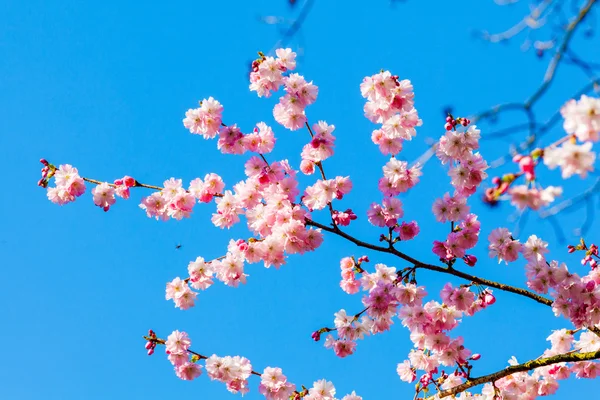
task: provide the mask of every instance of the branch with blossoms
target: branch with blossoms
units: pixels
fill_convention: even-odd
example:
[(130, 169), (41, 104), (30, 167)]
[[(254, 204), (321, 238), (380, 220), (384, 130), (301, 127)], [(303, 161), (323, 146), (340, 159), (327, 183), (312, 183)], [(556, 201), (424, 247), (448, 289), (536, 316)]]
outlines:
[[(216, 355), (208, 356), (203, 355), (190, 349), (191, 340), (185, 332), (175, 331), (170, 334), (166, 340), (159, 338), (154, 331), (150, 330), (148, 334), (142, 337), (147, 341), (146, 346), (149, 355), (153, 354), (157, 345), (164, 345), (168, 359), (172, 364), (178, 377), (184, 380), (193, 380), (202, 375), (202, 367), (199, 362), (204, 361), (208, 377), (212, 380), (220, 381), (226, 385), (228, 392), (245, 394), (249, 392), (248, 383), (248, 378), (252, 375), (260, 377), (259, 392), (264, 395), (267, 400), (332, 400), (336, 394), (336, 390), (333, 384), (325, 380), (316, 381), (310, 389), (301, 385), (302, 390), (297, 390), (295, 384), (291, 383), (278, 367), (266, 367), (262, 373), (255, 371), (247, 358), (238, 356), (230, 356), (220, 357)], [(363, 400), (354, 392), (345, 396), (341, 400)]]
[[(351, 315), (343, 309), (335, 313), (334, 327), (323, 327), (312, 333), (312, 339), (319, 342), (322, 334), (333, 332), (338, 337), (328, 334), (324, 346), (333, 350), (338, 357), (348, 357), (356, 351), (358, 340), (390, 330), (396, 314), (410, 331), (410, 338), (416, 349), (410, 352), (407, 360), (398, 364), (397, 371), (402, 381), (413, 382), (418, 379), (414, 398), (436, 389), (439, 394), (429, 399), (436, 399), (460, 393), (472, 387), (489, 382), (493, 382), (491, 395), (517, 397), (553, 394), (558, 389), (558, 380), (566, 379), (571, 373), (580, 378), (594, 378), (600, 374), (600, 364), (591, 361), (600, 358), (600, 277), (598, 245), (588, 245), (583, 239), (576, 245), (569, 245), (568, 253), (585, 252), (580, 264), (590, 266), (589, 274), (582, 277), (567, 270), (565, 265), (546, 260), (547, 244), (533, 235), (523, 244), (519, 243), (506, 228), (498, 228), (489, 235), (490, 256), (509, 262), (515, 262), (521, 254), (526, 261), (527, 285), (538, 293), (551, 293), (553, 299), (547, 303), (557, 316), (562, 314), (569, 319), (575, 328), (558, 330), (547, 338), (553, 345), (540, 358), (520, 365), (511, 360), (512, 367), (481, 377), (472, 377), (473, 363), (481, 358), (480, 354), (473, 354), (466, 348), (462, 337), (451, 338), (450, 332), (459, 325), (461, 317), (469, 317), (497, 302), (490, 290), (474, 284), (467, 284), (456, 287), (446, 283), (440, 294), (442, 303), (432, 300), (425, 303), (425, 287), (417, 286), (416, 267), (408, 267), (400, 270), (381, 264), (375, 265), (375, 271), (369, 274), (364, 262), (369, 262), (368, 257), (345, 257), (340, 264), (342, 277), (341, 288), (349, 294), (358, 293), (361, 287), (366, 293), (361, 300), (366, 309)], [(485, 386), (481, 396), (490, 395), (490, 386)], [(534, 375), (516, 373), (535, 369)], [(552, 370), (541, 368), (561, 364)], [(577, 362), (568, 368), (565, 362)], [(579, 341), (573, 336), (580, 332)]]
[[(534, 46), (539, 57), (548, 52), (554, 51), (546, 69), (542, 82), (525, 101), (499, 104), (469, 118), (478, 123), (487, 120), (495, 122), (501, 114), (514, 111), (522, 112), (527, 121), (485, 135), (484, 139), (491, 140), (515, 134), (524, 130), (528, 131), (527, 137), (519, 144), (511, 147), (510, 155), (502, 157), (490, 163), (491, 168), (496, 168), (512, 160), (518, 165), (518, 170), (494, 177), (493, 184), (484, 197), (485, 202), (494, 205), (503, 200), (509, 201), (520, 211), (530, 209), (536, 211), (548, 206), (561, 192), (560, 188), (552, 186), (543, 187), (534, 179), (527, 179), (522, 185), (514, 184), (516, 180), (525, 175), (530, 178), (536, 178), (524, 169), (530, 169), (543, 159), (544, 150), (551, 150), (543, 161), (550, 170), (560, 166), (565, 179), (575, 175), (585, 176), (595, 163), (595, 154), (592, 150), (592, 143), (598, 141), (596, 133), (600, 124), (600, 100), (586, 96), (590, 91), (598, 89), (600, 69), (593, 63), (588, 62), (576, 55), (570, 46), (578, 30), (582, 27), (597, 4), (597, 0), (586, 0), (569, 16), (565, 16), (564, 2), (553, 0), (546, 0), (532, 5), (531, 10), (521, 21), (506, 31), (499, 34), (482, 33), (483, 38), (493, 43), (506, 41), (523, 32), (528, 32), (527, 44), (531, 41), (531, 33), (545, 31), (544, 27), (555, 26), (550, 29), (552, 39), (545, 41), (535, 41)], [(572, 97), (577, 100), (569, 101), (545, 123), (538, 123), (534, 109), (556, 78), (560, 65), (565, 62), (573, 65), (580, 69), (590, 81)], [(535, 148), (536, 144), (560, 119), (561, 115), (565, 118), (564, 129), (577, 140), (568, 141), (562, 146), (548, 145), (544, 148)], [(583, 156), (581, 162), (576, 158)], [(449, 119), (454, 120), (450, 114)]]
[[(523, 384), (519, 380), (525, 381), (532, 378), (528, 375), (519, 373), (550, 366), (561, 365), (549, 370), (554, 375), (561, 374), (563, 379), (567, 377), (569, 373), (566, 363), (571, 362), (575, 362), (576, 374), (584, 376), (597, 376), (599, 368), (595, 363), (585, 362), (593, 360), (600, 359), (600, 351), (592, 352), (579, 352), (562, 354), (548, 357), (535, 359), (522, 364), (516, 364), (516, 360), (512, 360), (511, 365), (503, 370), (484, 376), (476, 378), (472, 378), (465, 383), (443, 391), (434, 396), (427, 397), (427, 400), (435, 400), (458, 394), (464, 392), (472, 387), (493, 382), (493, 384), (487, 386), (484, 391), (493, 396), (501, 392), (501, 387), (516, 383)], [(540, 394), (551, 394), (555, 387), (545, 384)]]
[[(210, 222), (224, 230), (246, 219), (249, 239), (230, 240), (224, 255), (207, 261), (201, 256), (188, 264), (188, 278), (177, 277), (166, 285), (166, 298), (182, 309), (191, 309), (201, 291), (213, 285), (215, 278), (231, 288), (247, 283), (246, 264), (263, 263), (266, 268), (284, 266), (289, 256), (314, 251), (323, 243), (325, 232), (377, 253), (391, 254), (407, 265), (398, 269), (379, 263), (369, 272), (367, 257), (341, 259), (341, 288), (350, 295), (363, 291), (363, 310), (349, 316), (344, 309), (335, 314), (334, 327), (320, 328), (311, 335), (316, 341), (326, 332), (325, 345), (342, 358), (355, 353), (357, 340), (390, 330), (396, 317), (410, 330), (415, 348), (397, 368), (400, 379), (413, 383), (421, 370), (415, 396), (434, 390), (444, 392), (472, 380), (473, 363), (482, 357), (468, 348), (463, 338), (451, 336), (464, 317), (471, 317), (497, 302), (490, 288), (509, 292), (551, 307), (556, 316), (564, 316), (574, 328), (557, 335), (562, 339), (544, 357), (563, 354), (564, 342), (577, 345), (575, 351), (594, 352), (600, 319), (600, 271), (597, 246), (581, 243), (568, 250), (587, 252), (581, 263), (591, 269), (582, 277), (554, 259), (546, 261), (547, 243), (533, 235), (523, 244), (506, 228), (496, 228), (488, 237), (489, 256), (507, 264), (524, 256), (527, 290), (462, 272), (459, 267), (477, 268), (478, 260), (470, 251), (480, 243), (481, 221), (470, 211), (469, 201), (487, 177), (488, 164), (478, 151), (481, 132), (468, 118), (447, 116), (445, 130), (435, 147), (435, 155), (448, 169), (450, 189), (432, 202), (432, 212), (438, 222), (449, 228), (446, 234), (433, 239), (431, 252), (440, 263), (436, 265), (418, 260), (404, 251), (410, 241), (422, 232), (417, 222), (407, 217), (399, 196), (414, 189), (423, 174), (419, 163), (410, 165), (399, 157), (404, 146), (415, 137), (422, 122), (415, 107), (412, 82), (385, 71), (364, 78), (360, 86), (365, 116), (376, 125), (370, 137), (383, 155), (389, 156), (377, 185), (382, 199), (369, 205), (365, 220), (382, 231), (372, 242), (351, 236), (342, 229), (360, 218), (350, 209), (337, 209), (338, 201), (350, 195), (354, 184), (347, 175), (327, 179), (323, 162), (335, 154), (335, 126), (322, 120), (311, 125), (305, 112), (318, 98), (318, 87), (294, 71), (296, 54), (289, 49), (278, 49), (275, 57), (259, 53), (250, 73), (250, 89), (262, 98), (284, 91), (272, 112), (276, 122), (292, 132), (307, 130), (307, 143), (302, 147), (299, 172), (286, 160), (269, 162), (266, 157), (277, 143), (274, 130), (262, 121), (248, 134), (236, 125), (223, 124), (223, 106), (211, 96), (186, 113), (182, 123), (191, 133), (217, 141), (217, 148), (225, 155), (253, 154), (245, 161), (245, 178), (228, 189), (222, 179), (214, 173), (192, 180), (186, 190), (180, 179), (170, 178), (161, 186), (142, 184), (128, 176), (110, 183), (82, 177), (70, 164), (57, 167), (43, 159), (42, 179), (38, 184), (47, 189), (48, 199), (63, 206), (85, 193), (85, 182), (94, 184), (92, 201), (106, 212), (115, 205), (117, 197), (129, 198), (129, 188), (142, 187), (155, 190), (139, 204), (149, 217), (162, 220), (189, 218), (196, 203), (217, 203)], [(145, 337), (150, 355), (158, 344), (165, 345), (177, 376), (189, 381), (200, 374), (199, 360), (205, 360), (209, 378), (226, 383), (230, 392), (248, 391), (248, 377), (258, 374), (244, 357), (207, 357), (191, 351), (188, 336), (176, 331), (165, 341), (151, 333)], [(536, 153), (536, 158), (518, 160), (520, 168), (508, 185), (521, 177), (533, 183), (538, 161), (564, 163), (565, 157), (554, 152), (584, 134), (594, 138), (600, 133), (591, 118), (574, 111), (564, 116), (568, 124), (566, 139)], [(301, 391), (293, 390), (279, 370), (260, 374), (266, 389), (259, 389), (268, 399), (305, 398), (312, 400), (334, 400), (335, 390), (326, 380)], [(426, 300), (426, 290), (416, 282), (421, 269), (461, 278), (467, 282), (457, 287), (447, 283), (439, 295), (441, 302), (434, 298)], [(556, 372), (534, 377), (540, 395), (558, 387)], [(502, 386), (498, 378), (493, 389), (507, 395), (526, 396), (533, 384)], [(298, 173), (311, 176), (319, 171), (314, 183), (300, 190)], [(312, 214), (326, 209), (330, 224), (317, 223)], [(586, 364), (582, 377), (591, 378), (596, 363)], [(572, 161), (567, 171), (579, 173)], [(571, 102), (570, 108), (580, 110), (579, 102)], [(579, 341), (572, 337), (579, 332)]]

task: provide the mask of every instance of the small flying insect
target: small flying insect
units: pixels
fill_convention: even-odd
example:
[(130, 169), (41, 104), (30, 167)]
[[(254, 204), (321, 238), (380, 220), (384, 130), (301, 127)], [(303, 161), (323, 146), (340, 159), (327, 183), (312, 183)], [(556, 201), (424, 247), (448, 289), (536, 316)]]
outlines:
[(175, 247), (176, 250), (180, 249), (182, 246), (181, 244), (177, 244)]

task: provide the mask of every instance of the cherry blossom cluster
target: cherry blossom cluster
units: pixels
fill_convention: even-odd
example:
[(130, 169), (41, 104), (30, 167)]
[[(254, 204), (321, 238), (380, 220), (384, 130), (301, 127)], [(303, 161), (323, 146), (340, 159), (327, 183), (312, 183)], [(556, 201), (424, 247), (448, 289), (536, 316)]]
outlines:
[[(37, 185), (47, 188), (47, 196), (50, 201), (56, 204), (63, 205), (75, 201), (76, 197), (80, 196), (86, 191), (85, 183), (82, 177), (80, 177), (77, 169), (68, 164), (61, 165), (57, 168), (43, 159), (41, 161), (44, 166), (42, 170), (42, 178)], [(49, 180), (54, 177), (55, 187), (48, 187)]]
[(335, 138), (332, 133), (336, 126), (332, 125), (329, 125), (324, 121), (319, 121), (319, 123), (313, 125), (312, 132), (312, 141), (304, 146), (301, 154), (302, 160), (300, 166), (300, 170), (305, 174), (310, 175), (315, 172), (315, 166), (334, 154), (334, 146)]
[(283, 85), (286, 94), (279, 99), (279, 103), (274, 107), (273, 112), (275, 120), (286, 128), (292, 130), (298, 130), (307, 123), (305, 108), (316, 101), (318, 89), (312, 82), (307, 82), (304, 77), (296, 73), (284, 75), (284, 73), (294, 70), (296, 65), (296, 54), (289, 49), (276, 49), (276, 58), (259, 53), (260, 58), (253, 62), (250, 77), (250, 91), (256, 91), (259, 97), (269, 97), (272, 93), (278, 91)]
[(200, 134), (204, 136), (204, 138), (213, 138), (218, 134), (221, 127), (222, 121), (223, 106), (218, 101), (211, 97), (200, 102), (200, 107), (195, 109), (190, 109), (186, 112), (186, 116), (183, 122), (184, 126), (194, 134)]
[(141, 202), (140, 206), (146, 213), (148, 217), (163, 220), (167, 220), (171, 218), (178, 220), (190, 217), (194, 206), (197, 202), (208, 203), (217, 195), (221, 197), (221, 193), (224, 188), (224, 184), (220, 176), (212, 173), (206, 175), (204, 180), (197, 178), (191, 181), (188, 190), (183, 188), (181, 179), (171, 178), (163, 182), (163, 189), (143, 198)]
[[(218, 175), (212, 173), (206, 175), (204, 180), (197, 178), (191, 181), (188, 191), (183, 188), (181, 179), (170, 178), (163, 183), (164, 188), (140, 184), (130, 176), (125, 176), (110, 183), (87, 179), (96, 185), (92, 190), (92, 198), (95, 205), (107, 212), (116, 202), (116, 198), (130, 199), (130, 189), (134, 187), (144, 187), (153, 189), (157, 191), (142, 199), (140, 206), (146, 213), (148, 217), (164, 220), (171, 218), (179, 220), (190, 217), (193, 208), (196, 202), (205, 203), (211, 202), (214, 197), (222, 197), (224, 183)], [(75, 201), (76, 197), (80, 196), (86, 191), (85, 180), (79, 174), (77, 169), (68, 164), (61, 165), (57, 168), (42, 158), (43, 167), (42, 172), (42, 178), (37, 185), (47, 188), (48, 199), (54, 203), (61, 205)], [(51, 178), (54, 178), (55, 187), (48, 187)]]
[(486, 170), (488, 165), (479, 153), (473, 151), (479, 149), (480, 131), (475, 125), (466, 125), (467, 119), (461, 119), (463, 126), (467, 129), (456, 129), (448, 130), (445, 135), (440, 138), (436, 151), (437, 156), (443, 164), (449, 164), (450, 168), (449, 175), (457, 196), (467, 197), (475, 193), (476, 189), (487, 176)]
[[(518, 166), (519, 172), (506, 174), (501, 177), (493, 177), (492, 182), (495, 186), (486, 190), (484, 198), (484, 201), (490, 204), (495, 204), (501, 196), (505, 195), (509, 197), (511, 204), (521, 211), (526, 208), (537, 210), (548, 205), (554, 201), (558, 196), (562, 195), (562, 188), (553, 186), (542, 187), (536, 180), (536, 169), (545, 150), (535, 149), (528, 155), (514, 155), (513, 160)], [(516, 182), (521, 177), (525, 178), (526, 184), (517, 185)], [(546, 149), (552, 151), (552, 147)], [(559, 156), (557, 152), (554, 156)]]
[(405, 193), (417, 184), (422, 174), (420, 165), (416, 164), (410, 167), (406, 161), (402, 161), (392, 157), (383, 168), (383, 176), (378, 183), (378, 187), (384, 196), (388, 197), (395, 196), (401, 193)]
[[(501, 177), (495, 177), (491, 182), (496, 186), (487, 190), (484, 199), (488, 203), (494, 204), (505, 194), (509, 196), (512, 204), (520, 210), (527, 208), (537, 210), (548, 205), (562, 194), (562, 188), (551, 186), (543, 187), (537, 183), (535, 168), (542, 162), (550, 169), (560, 168), (562, 179), (567, 179), (575, 175), (585, 178), (589, 172), (593, 171), (596, 158), (596, 153), (592, 151), (593, 142), (597, 142), (600, 138), (600, 99), (583, 95), (578, 101), (574, 99), (568, 101), (560, 110), (564, 120), (563, 126), (568, 135), (544, 148), (537, 148), (525, 155), (519, 154), (513, 157), (513, 161), (518, 164), (519, 172), (506, 174)], [(526, 183), (521, 185), (515, 185), (515, 180), (524, 176)]]
[(455, 288), (449, 282), (441, 292), (442, 303), (434, 301), (423, 303), (426, 292), (422, 286), (417, 286), (415, 279), (415, 268), (407, 268), (398, 272), (394, 267), (377, 264), (373, 273), (367, 273), (361, 265), (369, 259), (363, 256), (356, 260), (351, 257), (341, 259), (342, 279), (340, 285), (345, 292), (352, 294), (357, 293), (360, 286), (366, 293), (362, 300), (365, 310), (351, 316), (343, 309), (335, 313), (334, 328), (322, 328), (311, 334), (314, 340), (319, 341), (322, 334), (335, 331), (338, 338), (329, 333), (325, 340), (325, 348), (331, 348), (338, 357), (345, 357), (355, 352), (358, 339), (389, 330), (396, 315), (411, 332), (411, 339), (417, 349), (411, 352), (410, 361), (406, 361), (398, 366), (398, 372), (402, 379), (411, 382), (415, 380), (417, 370), (425, 371), (419, 382), (425, 387), (432, 383), (440, 365), (451, 367), (459, 366), (456, 373), (457, 378), (465, 377), (460, 372), (470, 370), (469, 360), (479, 359), (478, 355), (470, 359), (471, 352), (465, 348), (461, 337), (453, 339), (447, 333), (457, 326), (462, 315), (470, 316), (486, 307), (495, 303), (495, 298), (489, 289), (482, 290), (477, 287), (477, 293), (472, 291), (473, 285), (464, 285)]
[(388, 71), (383, 71), (372, 76), (364, 78), (360, 86), (361, 95), (368, 100), (364, 107), (365, 116), (374, 123), (382, 124), (381, 129), (374, 130), (372, 134), (372, 141), (378, 145), (383, 154), (397, 155), (402, 149), (404, 140), (411, 140), (416, 134), (415, 127), (422, 124), (414, 105), (414, 97), (413, 86), (409, 80), (400, 80), (398, 76), (393, 75)]
[(335, 199), (341, 200), (343, 196), (349, 193), (352, 188), (352, 183), (349, 177), (343, 177), (339, 176), (334, 179), (324, 180), (319, 179), (315, 184), (306, 188), (302, 198), (302, 202), (310, 211), (323, 209)]
[[(261, 378), (258, 390), (268, 400), (337, 400), (335, 387), (332, 383), (323, 379), (315, 382), (310, 389), (296, 390), (296, 385), (288, 381), (286, 376), (282, 372), (281, 368), (275, 367), (266, 367), (262, 373), (255, 372), (250, 362), (247, 358), (239, 356), (229, 356), (221, 357), (214, 355), (207, 357), (191, 350), (191, 340), (186, 332), (174, 331), (165, 340), (159, 339), (154, 331), (150, 330), (148, 336), (145, 336), (148, 355), (152, 355), (157, 344), (165, 345), (165, 351), (175, 370), (176, 375), (183, 380), (193, 380), (202, 375), (202, 367), (198, 361), (204, 360), (207, 375), (210, 379), (224, 383), (228, 391), (235, 394), (239, 393), (243, 395), (249, 392), (248, 380), (252, 374)], [(342, 400), (363, 400), (353, 391), (350, 395), (343, 396)]]
[(223, 154), (235, 154), (239, 155), (243, 154), (247, 151), (263, 154), (269, 153), (273, 150), (275, 143), (275, 137), (271, 128), (263, 122), (259, 122), (251, 134), (243, 134), (237, 125), (228, 126), (222, 123), (222, 116), (223, 106), (211, 97), (208, 100), (204, 99), (201, 103), (201, 107), (196, 109), (191, 109), (186, 112), (186, 116), (183, 120), (183, 124), (192, 134), (202, 134), (205, 139), (210, 139), (214, 138), (218, 135), (217, 147)]
[[(441, 261), (449, 265), (453, 265), (457, 259), (462, 259), (468, 266), (474, 266), (478, 259), (473, 255), (467, 254), (467, 250), (474, 248), (479, 239), (480, 228), (480, 224), (475, 214), (469, 214), (462, 218), (457, 218), (457, 220), (462, 219), (460, 223), (456, 225), (452, 225), (452, 229), (444, 242), (438, 241), (433, 241), (433, 253), (437, 255)], [(443, 207), (447, 207), (449, 203), (445, 202), (440, 205), (436, 203), (434, 206), (434, 213), (436, 205)], [(439, 212), (441, 216), (445, 215), (443, 210)], [(455, 207), (465, 207), (463, 203)], [(444, 222), (443, 218), (440, 222)]]
[(450, 165), (448, 171), (454, 191), (453, 196), (446, 192), (443, 197), (435, 200), (432, 209), (437, 221), (441, 223), (451, 222), (451, 229), (445, 241), (436, 240), (433, 244), (433, 251), (441, 261), (451, 266), (458, 259), (462, 259), (468, 266), (474, 266), (477, 261), (475, 256), (467, 254), (466, 251), (474, 247), (478, 242), (480, 230), (480, 223), (475, 215), (470, 213), (470, 208), (467, 202), (468, 198), (475, 193), (478, 187), (487, 176), (486, 170), (488, 165), (481, 155), (474, 151), (479, 148), (480, 130), (474, 125), (470, 125), (470, 120), (466, 118), (455, 118), (449, 114), (446, 121), (446, 133), (440, 139), (436, 148), (436, 154), (442, 163)]
[[(592, 379), (600, 376), (600, 364), (593, 361), (581, 361), (572, 363), (558, 362), (547, 366), (536, 368), (532, 373), (524, 372), (515, 373), (499, 379), (493, 383), (487, 383), (482, 387), (481, 394), (472, 394), (468, 392), (462, 392), (458, 399), (487, 400), (494, 400), (499, 398), (506, 400), (535, 399), (539, 397), (555, 394), (559, 387), (559, 381), (567, 379), (573, 374), (578, 378)], [(595, 352), (600, 351), (600, 338), (594, 333), (587, 330), (573, 330), (561, 329), (554, 331), (547, 339), (551, 344), (551, 348), (544, 351), (540, 358), (550, 357), (564, 354), (573, 353)], [(517, 359), (513, 356), (507, 363), (512, 366), (518, 365)], [(451, 385), (442, 385), (441, 389), (449, 389), (459, 383)], [(579, 340), (575, 340), (574, 334), (580, 331)]]
[[(545, 256), (549, 251), (546, 242), (534, 235), (530, 236), (526, 242), (522, 244), (513, 238), (511, 233), (505, 228), (498, 228), (489, 235), (489, 243), (490, 257), (498, 257), (498, 260), (515, 261), (521, 253), (527, 262), (525, 268), (527, 279), (527, 286), (538, 293), (550, 293), (553, 298), (552, 308), (556, 316), (562, 315), (569, 319), (576, 328), (588, 327), (600, 324), (600, 270), (595, 263), (590, 263), (590, 271), (582, 277), (576, 273), (569, 270), (565, 264), (554, 260), (548, 261)], [(586, 257), (581, 261), (584, 265), (591, 261), (593, 256), (597, 257), (597, 247), (587, 248), (584, 241), (578, 246), (580, 250), (586, 250)], [(572, 247), (574, 252), (578, 248)]]

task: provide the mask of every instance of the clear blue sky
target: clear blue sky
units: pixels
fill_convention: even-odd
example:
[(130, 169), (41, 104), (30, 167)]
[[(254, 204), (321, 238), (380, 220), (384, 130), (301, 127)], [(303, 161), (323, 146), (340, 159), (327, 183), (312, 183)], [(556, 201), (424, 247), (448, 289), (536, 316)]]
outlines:
[[(280, 366), (292, 382), (309, 386), (322, 377), (334, 382), (340, 396), (353, 390), (368, 400), (412, 398), (413, 386), (400, 381), (394, 370), (411, 349), (407, 331), (397, 322), (392, 331), (360, 342), (356, 354), (343, 360), (310, 339), (312, 330), (333, 323), (333, 313), (344, 307), (351, 313), (360, 309), (359, 296), (348, 296), (339, 289), (339, 258), (366, 253), (328, 235), (320, 251), (291, 259), (280, 271), (250, 265), (248, 285), (235, 289), (217, 284), (199, 296), (196, 308), (183, 312), (164, 300), (164, 283), (186, 273), (187, 263), (200, 255), (208, 259), (222, 255), (230, 236), (245, 237), (243, 226), (224, 232), (208, 222), (215, 205), (198, 205), (191, 220), (160, 222), (147, 218), (137, 205), (143, 193), (138, 191), (106, 213), (93, 206), (89, 192), (75, 203), (61, 208), (47, 201), (44, 191), (36, 186), (41, 158), (78, 167), (82, 175), (108, 181), (128, 174), (143, 182), (158, 184), (172, 176), (189, 180), (213, 171), (221, 175), (230, 186), (242, 178), (244, 157), (219, 155), (215, 144), (188, 133), (180, 123), (186, 110), (210, 95), (224, 103), (226, 123), (238, 123), (246, 132), (262, 119), (273, 126), (279, 139), (273, 158), (288, 158), (297, 166), (306, 132), (291, 133), (274, 124), (271, 111), (275, 99), (260, 99), (248, 90), (248, 64), (259, 50), (268, 51), (279, 36), (275, 27), (259, 23), (258, 15), (294, 16), (285, 1), (221, 2), (59, 2), (4, 0), (0, 5), (0, 148), (5, 173), (0, 212), (0, 261), (2, 265), (0, 399), (156, 399), (189, 396), (201, 399), (233, 399), (223, 385), (204, 376), (191, 383), (178, 380), (163, 353), (148, 358), (141, 337), (150, 327), (164, 337), (176, 329), (189, 331), (195, 350), (207, 354), (247, 356), (258, 371), (267, 366)], [(386, 159), (369, 140), (373, 126), (363, 115), (359, 85), (363, 77), (387, 69), (414, 82), (417, 108), (425, 124), (401, 155), (411, 161), (425, 150), (424, 138), (438, 138), (442, 133), (444, 105), (453, 104), (458, 114), (471, 114), (500, 102), (522, 100), (539, 85), (546, 63), (520, 51), (516, 42), (507, 46), (486, 44), (473, 39), (472, 28), (499, 30), (520, 18), (525, 8), (499, 8), (490, 0), (439, 2), (410, 1), (392, 6), (385, 0), (365, 2), (317, 2), (301, 32), (305, 53), (298, 70), (320, 87), (318, 102), (307, 110), (311, 121), (322, 119), (336, 126), (338, 156), (324, 163), (329, 175), (351, 175), (356, 187), (338, 207), (352, 207), (361, 218), (350, 231), (375, 242), (379, 232), (366, 223), (365, 212), (370, 202), (379, 200), (376, 183)], [(554, 318), (550, 308), (497, 291), (498, 304), (472, 318), (467, 318), (456, 333), (464, 334), (467, 346), (484, 355), (474, 372), (479, 375), (503, 368), (512, 355), (523, 361), (538, 356), (546, 347), (550, 330), (569, 326), (565, 320)], [(410, 245), (409, 254), (433, 262), (431, 241), (444, 237), (447, 227), (434, 223), (430, 210), (432, 200), (449, 189), (448, 178), (435, 159), (427, 165), (421, 184), (403, 199), (407, 217), (421, 220), (422, 234)], [(566, 65), (540, 108), (540, 117), (550, 116), (584, 80), (583, 75)], [(517, 285), (524, 284), (523, 261), (505, 267), (488, 259), (482, 245), (475, 274)], [(498, 225), (513, 227), (509, 205), (490, 211), (473, 199), (473, 207), (485, 222), (483, 237)], [(549, 225), (531, 216), (521, 237), (536, 231), (552, 244), (554, 257), (569, 261)], [(599, 389), (598, 381), (563, 382), (556, 399), (569, 399)], [(446, 278), (422, 272), (416, 278), (435, 296)], [(490, 160), (503, 153), (509, 141), (487, 142), (481, 151)], [(581, 214), (563, 216), (567, 238), (582, 219)], [(373, 261), (405, 266), (392, 258), (368, 253)], [(260, 399), (255, 378), (248, 399)], [(575, 43), (585, 51), (599, 42)], [(589, 185), (574, 178), (573, 191)]]

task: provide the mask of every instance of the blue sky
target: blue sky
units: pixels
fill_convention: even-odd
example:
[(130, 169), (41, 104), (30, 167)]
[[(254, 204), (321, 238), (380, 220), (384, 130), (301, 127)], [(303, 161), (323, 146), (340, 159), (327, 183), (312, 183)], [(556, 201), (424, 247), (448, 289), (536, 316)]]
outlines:
[[(222, 176), (229, 187), (242, 178), (245, 157), (219, 155), (215, 143), (190, 134), (180, 124), (186, 110), (211, 95), (225, 105), (224, 120), (248, 131), (260, 120), (273, 125), (279, 142), (271, 159), (287, 158), (297, 166), (308, 136), (302, 131), (292, 133), (274, 124), (271, 111), (276, 98), (265, 100), (248, 91), (248, 64), (259, 50), (268, 51), (278, 38), (276, 27), (259, 23), (258, 16), (272, 15), (290, 18), (297, 14), (284, 1), (222, 2), (60, 2), (7, 0), (0, 3), (0, 149), (6, 173), (1, 208), (0, 251), (3, 272), (1, 344), (4, 362), (0, 366), (0, 398), (39, 399), (147, 399), (190, 396), (203, 399), (234, 399), (223, 385), (204, 376), (191, 383), (178, 380), (163, 354), (147, 357), (141, 337), (150, 327), (163, 337), (176, 329), (189, 331), (195, 351), (208, 354), (247, 356), (258, 371), (267, 366), (280, 366), (292, 382), (309, 386), (322, 377), (334, 382), (340, 396), (354, 390), (366, 399), (412, 398), (413, 386), (399, 381), (394, 368), (410, 351), (408, 332), (397, 323), (390, 332), (360, 341), (356, 355), (342, 360), (309, 338), (313, 329), (332, 324), (333, 313), (344, 307), (351, 313), (362, 309), (358, 296), (348, 296), (338, 288), (340, 257), (367, 254), (374, 261), (404, 267), (397, 259), (365, 252), (330, 236), (316, 253), (291, 258), (279, 271), (250, 265), (248, 285), (235, 289), (217, 284), (199, 296), (196, 308), (183, 312), (164, 300), (164, 283), (186, 273), (187, 263), (200, 255), (208, 259), (221, 256), (230, 237), (246, 237), (243, 225), (226, 232), (211, 226), (209, 219), (215, 205), (198, 205), (191, 220), (160, 222), (147, 218), (137, 205), (144, 192), (138, 191), (106, 213), (93, 206), (89, 192), (73, 204), (61, 208), (47, 201), (44, 191), (34, 185), (39, 178), (39, 158), (75, 165), (83, 176), (109, 181), (127, 174), (142, 182), (158, 184), (174, 175), (187, 181), (214, 171)], [(351, 206), (361, 218), (349, 230), (366, 240), (377, 241), (378, 231), (366, 223), (365, 212), (371, 202), (380, 200), (376, 184), (386, 159), (369, 140), (374, 126), (363, 115), (359, 85), (363, 78), (385, 68), (415, 84), (416, 104), (424, 124), (401, 156), (412, 161), (426, 149), (425, 138), (438, 138), (443, 132), (443, 107), (451, 103), (459, 115), (471, 114), (502, 102), (523, 100), (539, 85), (547, 61), (519, 51), (519, 42), (495, 46), (473, 39), (473, 29), (501, 30), (523, 16), (524, 6), (499, 8), (490, 0), (450, 2), (409, 1), (392, 6), (385, 0), (366, 2), (317, 2), (292, 47), (302, 44), (305, 53), (298, 70), (320, 87), (318, 101), (307, 110), (311, 121), (324, 120), (335, 125), (337, 156), (324, 164), (329, 175), (351, 175), (355, 190), (339, 204), (340, 210)], [(513, 354), (521, 361), (537, 357), (546, 347), (550, 330), (570, 326), (545, 306), (497, 291), (498, 304), (467, 320), (455, 332), (464, 335), (467, 346), (483, 355), (474, 372), (479, 375), (503, 368)], [(430, 243), (445, 236), (448, 227), (436, 224), (430, 211), (432, 200), (451, 188), (444, 171), (434, 159), (425, 167), (422, 182), (403, 199), (406, 217), (420, 220), (422, 232), (405, 250), (419, 259), (435, 262)], [(584, 75), (566, 64), (537, 112), (543, 121), (586, 81)], [(523, 261), (508, 266), (495, 264), (480, 245), (474, 274), (516, 285), (524, 284)], [(514, 226), (508, 204), (490, 211), (473, 198), (472, 207), (484, 222), (483, 238), (496, 226)], [(548, 223), (531, 215), (521, 237), (536, 232), (551, 243), (553, 256), (576, 265), (577, 259), (567, 257)], [(572, 380), (562, 384), (556, 399), (566, 399), (598, 389), (598, 382)], [(511, 139), (483, 143), (482, 154), (490, 160), (504, 154)], [(448, 279), (428, 272), (416, 276), (433, 296)], [(571, 233), (585, 218), (576, 212), (560, 218), (567, 239), (576, 240)], [(574, 178), (568, 183), (566, 197), (592, 183)], [(576, 39), (575, 47), (589, 53), (597, 39), (586, 42)], [(518, 122), (521, 114), (507, 115), (500, 123)], [(254, 379), (248, 399), (260, 399)], [(549, 134), (548, 140), (562, 135), (559, 126)], [(483, 135), (495, 127), (482, 123)], [(558, 172), (543, 176), (558, 179)], [(325, 213), (314, 217), (326, 222)]]

